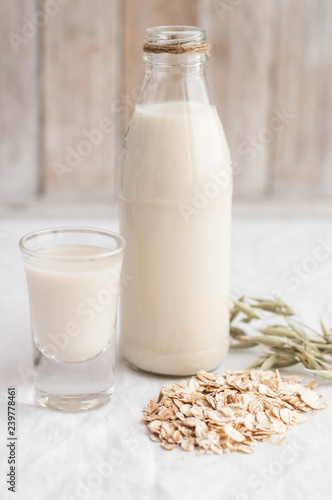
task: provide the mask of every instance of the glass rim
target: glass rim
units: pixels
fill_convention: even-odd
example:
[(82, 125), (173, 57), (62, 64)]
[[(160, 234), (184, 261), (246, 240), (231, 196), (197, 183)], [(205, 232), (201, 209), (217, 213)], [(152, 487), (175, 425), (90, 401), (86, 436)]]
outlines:
[(159, 45), (167, 45), (177, 43), (184, 45), (196, 45), (206, 41), (206, 29), (197, 26), (183, 25), (161, 25), (147, 28), (145, 38), (147, 42)]
[[(105, 259), (123, 252), (126, 245), (125, 239), (117, 233), (108, 230), (83, 226), (65, 226), (61, 227), (53, 227), (31, 232), (23, 236), (19, 241), (19, 247), (23, 255), (27, 255), (31, 257), (42, 259), (61, 261), (78, 261), (82, 262), (89, 261), (96, 261)], [(107, 237), (117, 242), (117, 248), (113, 249), (107, 249), (105, 246), (105, 252), (95, 254), (79, 256), (65, 255), (59, 255), (45, 254), (37, 250), (33, 250), (27, 247), (26, 243), (36, 238), (54, 234), (59, 234), (61, 233), (72, 233), (93, 234)]]

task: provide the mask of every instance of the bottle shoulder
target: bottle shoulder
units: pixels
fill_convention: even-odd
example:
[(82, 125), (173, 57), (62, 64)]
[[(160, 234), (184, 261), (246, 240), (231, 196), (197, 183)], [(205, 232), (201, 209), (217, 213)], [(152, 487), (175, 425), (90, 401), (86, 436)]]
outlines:
[(153, 198), (157, 196), (174, 198), (183, 196), (186, 192), (203, 183), (214, 172), (226, 172), (231, 178), (231, 163), (229, 150), (223, 128), (216, 110), (214, 106), (195, 103), (177, 102), (168, 102), (145, 106), (137, 105), (127, 132), (122, 151), (120, 156), (118, 181), (119, 193), (126, 197), (140, 196)]

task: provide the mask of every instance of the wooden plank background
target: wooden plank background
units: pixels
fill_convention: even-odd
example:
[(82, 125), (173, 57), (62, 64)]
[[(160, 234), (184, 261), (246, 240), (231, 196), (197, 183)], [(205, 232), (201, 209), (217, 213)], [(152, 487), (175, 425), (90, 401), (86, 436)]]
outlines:
[[(212, 58), (208, 73), (211, 88), (224, 125), (233, 157), (235, 178), (235, 198), (241, 201), (263, 199), (279, 200), (282, 204), (284, 199), (327, 199), (332, 193), (332, 0), (157, 0), (7, 0), (3, 0), (0, 4), (0, 198), (3, 203), (19, 199), (61, 199), (108, 200), (114, 196), (117, 160), (125, 131), (137, 98), (144, 74), (141, 48), (146, 27), (162, 24), (187, 24), (205, 27), (212, 46)], [(96, 143), (86, 150), (87, 134)]]
[[(39, 124), (40, 114), (39, 99), (40, 95), (39, 54), (39, 33), (34, 34), (27, 26), (22, 35), (22, 18), (31, 19), (36, 9), (37, 4), (36, 0), (27, 0), (23, 2), (16, 0), (5, 0), (0, 3), (0, 198), (12, 196), (16, 197), (37, 195), (40, 190), (40, 177), (41, 162), (39, 146), (40, 142), (40, 129)], [(21, 35), (24, 41), (16, 37)]]
[[(113, 101), (119, 98), (121, 79), (119, 69), (119, 56), (118, 49), (121, 45), (122, 37), (121, 26), (117, 21), (121, 14), (119, 1), (92, 0), (94, 1), (71, 0), (43, 29), (43, 62), (44, 88), (43, 96), (44, 124), (44, 190), (50, 195), (70, 196), (74, 195), (91, 196), (111, 194), (114, 165), (119, 152), (114, 120), (111, 108)], [(105, 119), (110, 121), (110, 132), (105, 133), (99, 128)], [(87, 142), (87, 137), (91, 137), (94, 143)]]

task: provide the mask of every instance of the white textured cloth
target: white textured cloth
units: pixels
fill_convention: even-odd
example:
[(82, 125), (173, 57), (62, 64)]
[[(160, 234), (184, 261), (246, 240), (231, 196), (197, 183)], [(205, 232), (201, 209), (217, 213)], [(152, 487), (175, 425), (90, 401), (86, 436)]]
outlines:
[[(64, 414), (41, 409), (34, 404), (30, 373), (22, 373), (23, 367), (31, 367), (31, 349), (28, 302), (24, 273), (17, 243), (22, 234), (45, 227), (75, 224), (117, 229), (116, 219), (104, 218), (84, 219), (79, 217), (64, 220), (23, 218), (2, 220), (0, 224), (0, 277), (1, 283), (0, 312), (1, 329), (0, 362), (1, 397), (0, 448), (0, 499), (14, 498), (18, 500), (132, 500), (178, 500), (195, 499), (224, 500), (286, 500), (326, 500), (331, 498), (332, 438), (332, 406), (311, 416), (307, 422), (289, 431), (285, 444), (260, 443), (254, 455), (234, 454), (200, 456), (180, 450), (166, 451), (148, 438), (145, 427), (141, 422), (143, 405), (156, 398), (162, 385), (173, 382), (171, 378), (153, 376), (129, 369), (119, 358), (117, 366), (115, 395), (111, 403), (100, 410), (84, 414)], [(332, 255), (328, 251), (329, 237), (332, 233), (332, 223), (327, 219), (289, 219), (241, 217), (233, 221), (232, 292), (264, 297), (275, 290), (281, 291), (306, 322), (315, 327), (320, 314), (328, 325), (332, 325)], [(5, 484), (8, 467), (6, 390), (12, 382), (17, 387), (17, 493), (8, 492)], [(242, 369), (254, 360), (254, 353), (236, 353), (228, 355), (221, 368)], [(318, 381), (325, 400), (332, 399), (332, 383)], [(305, 373), (301, 367), (295, 367), (286, 373)]]

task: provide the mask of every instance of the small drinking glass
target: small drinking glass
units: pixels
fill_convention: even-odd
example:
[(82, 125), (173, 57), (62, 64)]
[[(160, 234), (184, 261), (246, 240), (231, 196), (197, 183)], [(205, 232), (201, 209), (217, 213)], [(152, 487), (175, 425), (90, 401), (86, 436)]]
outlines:
[(73, 227), (47, 229), (26, 235), (19, 242), (23, 258), (28, 288), (33, 348), (33, 363), (35, 374), (35, 398), (40, 405), (54, 410), (75, 412), (91, 410), (105, 405), (111, 400), (114, 384), (115, 354), (115, 333), (118, 295), (125, 244), (124, 238), (112, 232), (96, 229)]

